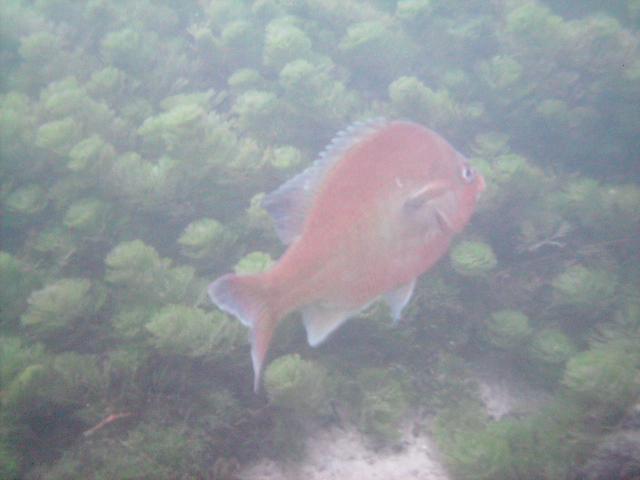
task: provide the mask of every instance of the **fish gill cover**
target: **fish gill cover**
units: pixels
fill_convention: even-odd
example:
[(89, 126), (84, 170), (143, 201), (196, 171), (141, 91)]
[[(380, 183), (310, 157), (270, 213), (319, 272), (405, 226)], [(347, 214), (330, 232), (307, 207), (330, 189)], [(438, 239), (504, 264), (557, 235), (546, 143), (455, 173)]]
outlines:
[[(499, 2), (422, 0), (182, 1), (6, 0), (0, 16), (0, 200), (0, 478), (196, 478), (233, 479), (238, 466), (262, 456), (299, 457), (310, 426), (340, 421), (354, 424), (377, 445), (393, 444), (407, 412), (422, 410), (435, 417), (432, 431), (454, 479), (568, 478), (588, 461), (599, 443), (638, 401), (640, 354), (639, 186), (640, 116), (640, 6), (637, 0), (604, 3), (518, 0)], [(411, 119), (437, 130), (470, 159), (488, 185), (473, 220), (444, 261), (418, 282), (402, 326), (390, 329), (390, 312), (375, 303), (318, 350), (308, 348), (298, 318), (283, 323), (271, 352), (264, 395), (254, 396), (244, 326), (210, 305), (204, 294), (208, 282), (225, 271), (260, 272), (283, 252), (263, 204), (264, 195), (307, 167), (334, 135), (354, 121), (378, 117)], [(552, 396), (543, 409), (519, 418), (487, 419), (468, 367), (484, 355), (493, 355)]]

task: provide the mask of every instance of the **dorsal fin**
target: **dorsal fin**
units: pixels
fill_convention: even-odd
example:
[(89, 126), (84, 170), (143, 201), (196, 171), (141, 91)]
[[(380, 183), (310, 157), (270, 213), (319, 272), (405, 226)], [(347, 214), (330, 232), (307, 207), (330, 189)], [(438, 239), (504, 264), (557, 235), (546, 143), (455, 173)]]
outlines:
[(290, 244), (300, 235), (306, 218), (321, 184), (329, 171), (351, 147), (388, 124), (384, 118), (376, 118), (365, 122), (356, 122), (344, 130), (340, 131), (320, 154), (311, 166), (282, 185), (264, 198), (262, 205), (273, 218), (278, 236), (286, 244)]

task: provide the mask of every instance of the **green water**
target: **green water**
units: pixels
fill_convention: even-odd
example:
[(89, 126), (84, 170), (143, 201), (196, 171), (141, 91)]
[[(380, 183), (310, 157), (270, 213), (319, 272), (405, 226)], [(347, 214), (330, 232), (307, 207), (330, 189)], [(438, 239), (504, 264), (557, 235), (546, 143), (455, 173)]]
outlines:
[[(640, 393), (640, 46), (640, 1), (609, 2), (432, 0), (150, 1), (3, 0), (0, 15), (0, 479), (234, 479), (243, 466), (263, 457), (297, 461), (302, 458), (309, 425), (354, 424), (375, 448), (397, 445), (401, 422), (414, 411), (424, 412), (452, 479), (565, 479), (589, 464), (601, 442), (624, 422)], [(420, 279), (399, 327), (393, 327), (387, 308), (376, 303), (315, 349), (308, 347), (299, 316), (293, 315), (280, 326), (270, 352), (263, 391), (254, 395), (246, 328), (211, 305), (205, 294), (206, 284), (227, 271), (247, 273), (265, 270), (284, 250), (261, 203), (263, 196), (308, 166), (334, 135), (354, 121), (377, 117), (412, 119), (439, 132), (468, 157), (488, 183), (474, 218), (439, 265)], [(548, 398), (539, 409), (497, 420), (487, 417), (471, 372), (489, 356)]]

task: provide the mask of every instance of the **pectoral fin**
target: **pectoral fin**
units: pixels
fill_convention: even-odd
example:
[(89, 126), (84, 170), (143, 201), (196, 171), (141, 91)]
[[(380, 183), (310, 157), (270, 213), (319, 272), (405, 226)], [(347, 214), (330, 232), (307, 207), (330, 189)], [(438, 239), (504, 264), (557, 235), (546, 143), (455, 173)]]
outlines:
[(412, 296), (415, 285), (415, 280), (383, 295), (384, 300), (390, 308), (394, 324), (397, 324), (400, 320), (403, 309), (409, 302)]
[(405, 202), (403, 207), (406, 212), (410, 214), (423, 208), (431, 201), (443, 195), (449, 190), (449, 186), (447, 183), (440, 181), (434, 181), (427, 184), (423, 187), (412, 194)]

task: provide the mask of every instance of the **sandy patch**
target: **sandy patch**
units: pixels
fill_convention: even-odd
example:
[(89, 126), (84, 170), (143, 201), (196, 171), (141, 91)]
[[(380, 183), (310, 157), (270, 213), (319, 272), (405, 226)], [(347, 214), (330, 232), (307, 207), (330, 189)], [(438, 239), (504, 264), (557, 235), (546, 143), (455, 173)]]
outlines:
[(277, 463), (268, 459), (264, 459), (240, 472), (237, 476), (242, 480), (446, 480), (450, 478), (442, 466), (433, 442), (426, 436), (412, 434), (413, 422), (407, 422), (401, 443), (402, 447), (397, 450), (373, 450), (367, 446), (367, 440), (353, 427), (340, 428), (334, 427), (321, 431), (307, 439), (307, 456), (299, 463)]

